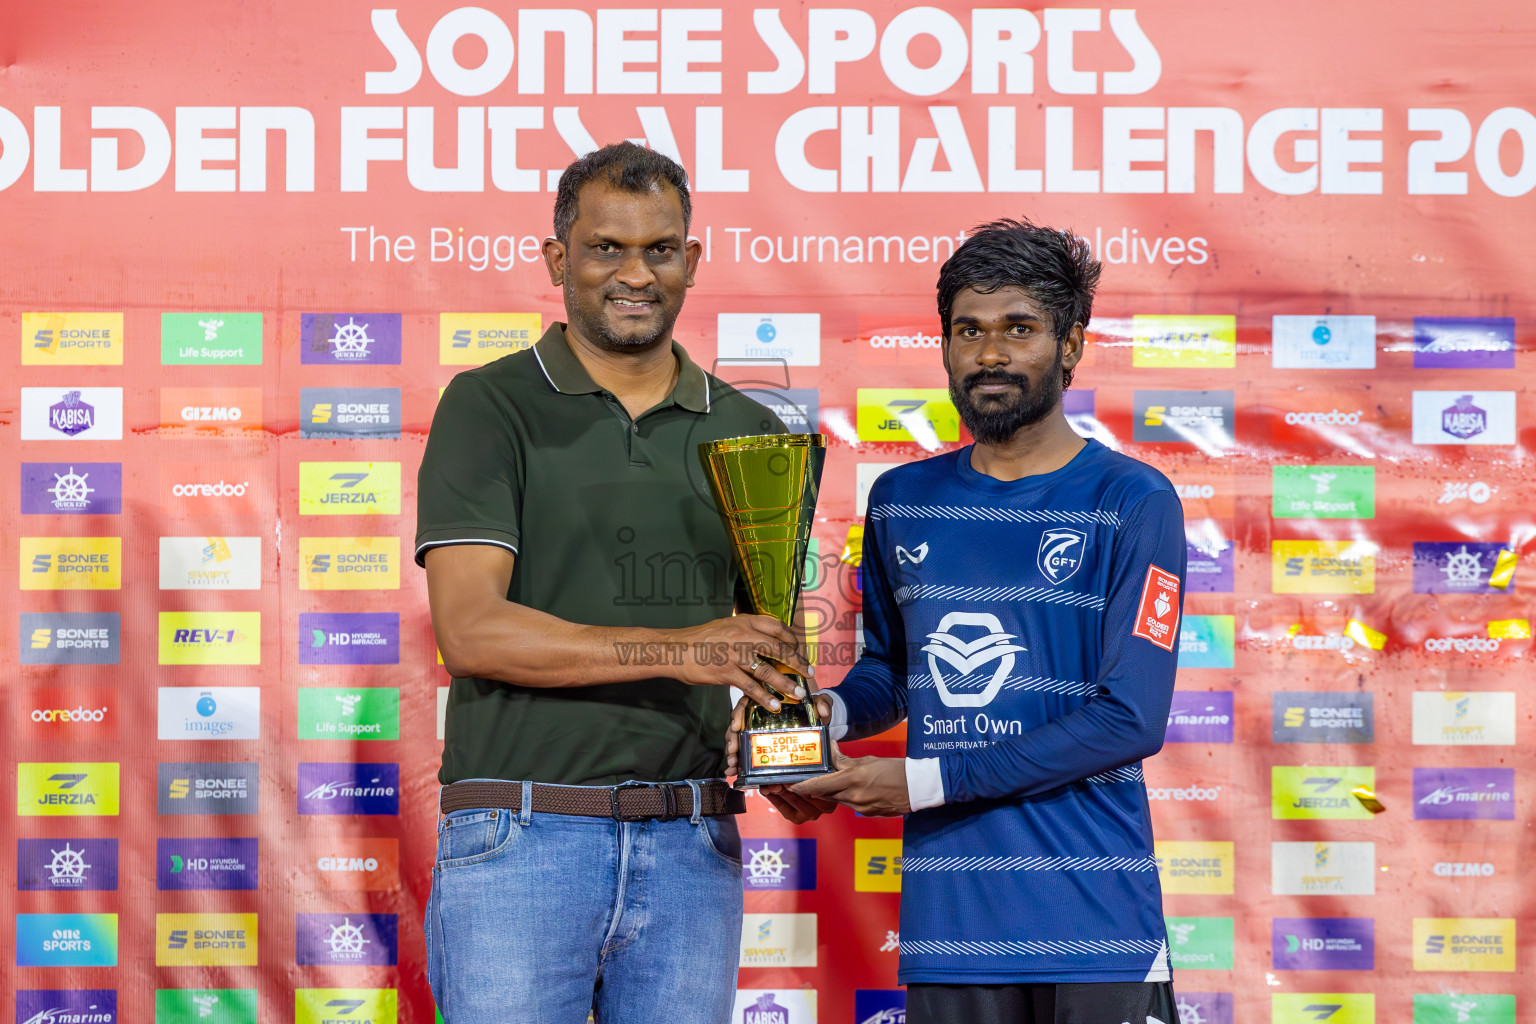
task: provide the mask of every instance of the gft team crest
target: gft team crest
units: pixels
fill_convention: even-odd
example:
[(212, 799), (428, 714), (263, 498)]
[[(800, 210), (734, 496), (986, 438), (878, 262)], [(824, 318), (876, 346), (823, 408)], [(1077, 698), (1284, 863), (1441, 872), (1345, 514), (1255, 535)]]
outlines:
[(1043, 530), (1037, 556), (1037, 566), (1050, 584), (1057, 585), (1071, 578), (1081, 566), (1086, 548), (1087, 535), (1084, 531), (1072, 528), (1060, 527)]
[[(1016, 653), (1028, 651), (1025, 647), (1012, 643), (1017, 636), (1003, 632), (1000, 620), (990, 613), (950, 612), (941, 619), (938, 630), (927, 634), (930, 642), (923, 646), (930, 672), (942, 702), (948, 707), (984, 707), (990, 704), (1014, 668)], [(996, 661), (997, 665), (991, 678), (980, 693), (952, 693), (939, 664), (941, 660), (957, 672), (952, 682), (956, 682)], [(952, 630), (958, 626), (978, 627), (986, 630), (985, 634), (969, 640), (956, 635)]]

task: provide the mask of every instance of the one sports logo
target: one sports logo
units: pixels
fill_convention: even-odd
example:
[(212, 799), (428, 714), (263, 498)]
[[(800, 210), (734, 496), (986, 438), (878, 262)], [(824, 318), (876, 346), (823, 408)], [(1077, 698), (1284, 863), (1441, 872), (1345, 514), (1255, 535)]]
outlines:
[[(930, 642), (921, 648), (926, 654), (930, 673), (943, 703), (949, 707), (984, 707), (991, 703), (1014, 667), (1016, 653), (1027, 652), (1027, 648), (1012, 642), (1017, 636), (1003, 632), (999, 618), (989, 613), (951, 612), (944, 616), (937, 631), (927, 634)], [(980, 693), (953, 693), (946, 682), (939, 666), (940, 659), (957, 671), (956, 682), (994, 661), (998, 663), (992, 677)], [(980, 627), (988, 632), (969, 642), (953, 634), (951, 630), (957, 626)]]

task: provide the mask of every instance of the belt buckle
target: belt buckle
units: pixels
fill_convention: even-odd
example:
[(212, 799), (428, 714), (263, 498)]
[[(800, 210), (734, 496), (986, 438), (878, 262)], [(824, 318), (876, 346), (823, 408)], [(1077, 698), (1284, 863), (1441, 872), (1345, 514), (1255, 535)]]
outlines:
[[(670, 784), (632, 780), (614, 786), (610, 790), (611, 810), (614, 820), (622, 822), (636, 822), (654, 819), (660, 821), (673, 821), (678, 817), (675, 792)], [(663, 793), (663, 814), (626, 814), (621, 810), (620, 791), (629, 788), (644, 788), (653, 789), (659, 787)]]

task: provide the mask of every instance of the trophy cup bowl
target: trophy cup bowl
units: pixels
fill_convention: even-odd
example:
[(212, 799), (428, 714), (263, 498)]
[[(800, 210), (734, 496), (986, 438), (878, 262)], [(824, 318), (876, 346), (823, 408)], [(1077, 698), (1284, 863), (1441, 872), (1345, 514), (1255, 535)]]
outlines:
[[(704, 473), (744, 579), (753, 613), (772, 615), (789, 627), (802, 590), (804, 565), (825, 455), (826, 438), (819, 434), (774, 434), (723, 439), (698, 445)], [(806, 691), (804, 701), (774, 689), (782, 708), (776, 713), (754, 703), (749, 705), (742, 734), (737, 789), (799, 782), (831, 771), (829, 734), (814, 705), (815, 684), (774, 659), (765, 659)]]

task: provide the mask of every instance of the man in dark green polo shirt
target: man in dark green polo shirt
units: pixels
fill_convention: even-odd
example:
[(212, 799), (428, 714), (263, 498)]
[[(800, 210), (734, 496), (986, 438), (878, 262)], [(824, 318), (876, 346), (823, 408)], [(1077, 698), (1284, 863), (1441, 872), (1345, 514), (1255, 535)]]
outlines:
[(690, 203), (684, 170), (665, 157), (627, 142), (590, 153), (564, 171), (556, 198), (555, 236), (544, 243), (551, 282), (562, 287), (569, 324), (554, 323), (533, 348), (456, 376), (441, 398), (419, 472), (416, 560), (427, 569), (433, 628), (452, 681), (448, 703), (437, 858), (425, 921), (431, 987), (448, 1024), (583, 1020), (590, 1006), (600, 1021), (722, 1024), (732, 1007), (741, 923), (740, 840), (731, 816), (742, 804), (720, 779), (732, 684), (769, 707), (778, 705), (763, 683), (791, 688), (766, 657), (809, 672), (794, 636), (772, 616), (732, 615), (738, 577), (726, 534), (702, 480), (696, 445), (720, 438), (785, 431), (773, 413), (698, 368), (671, 333), (702, 254), (688, 234)]

